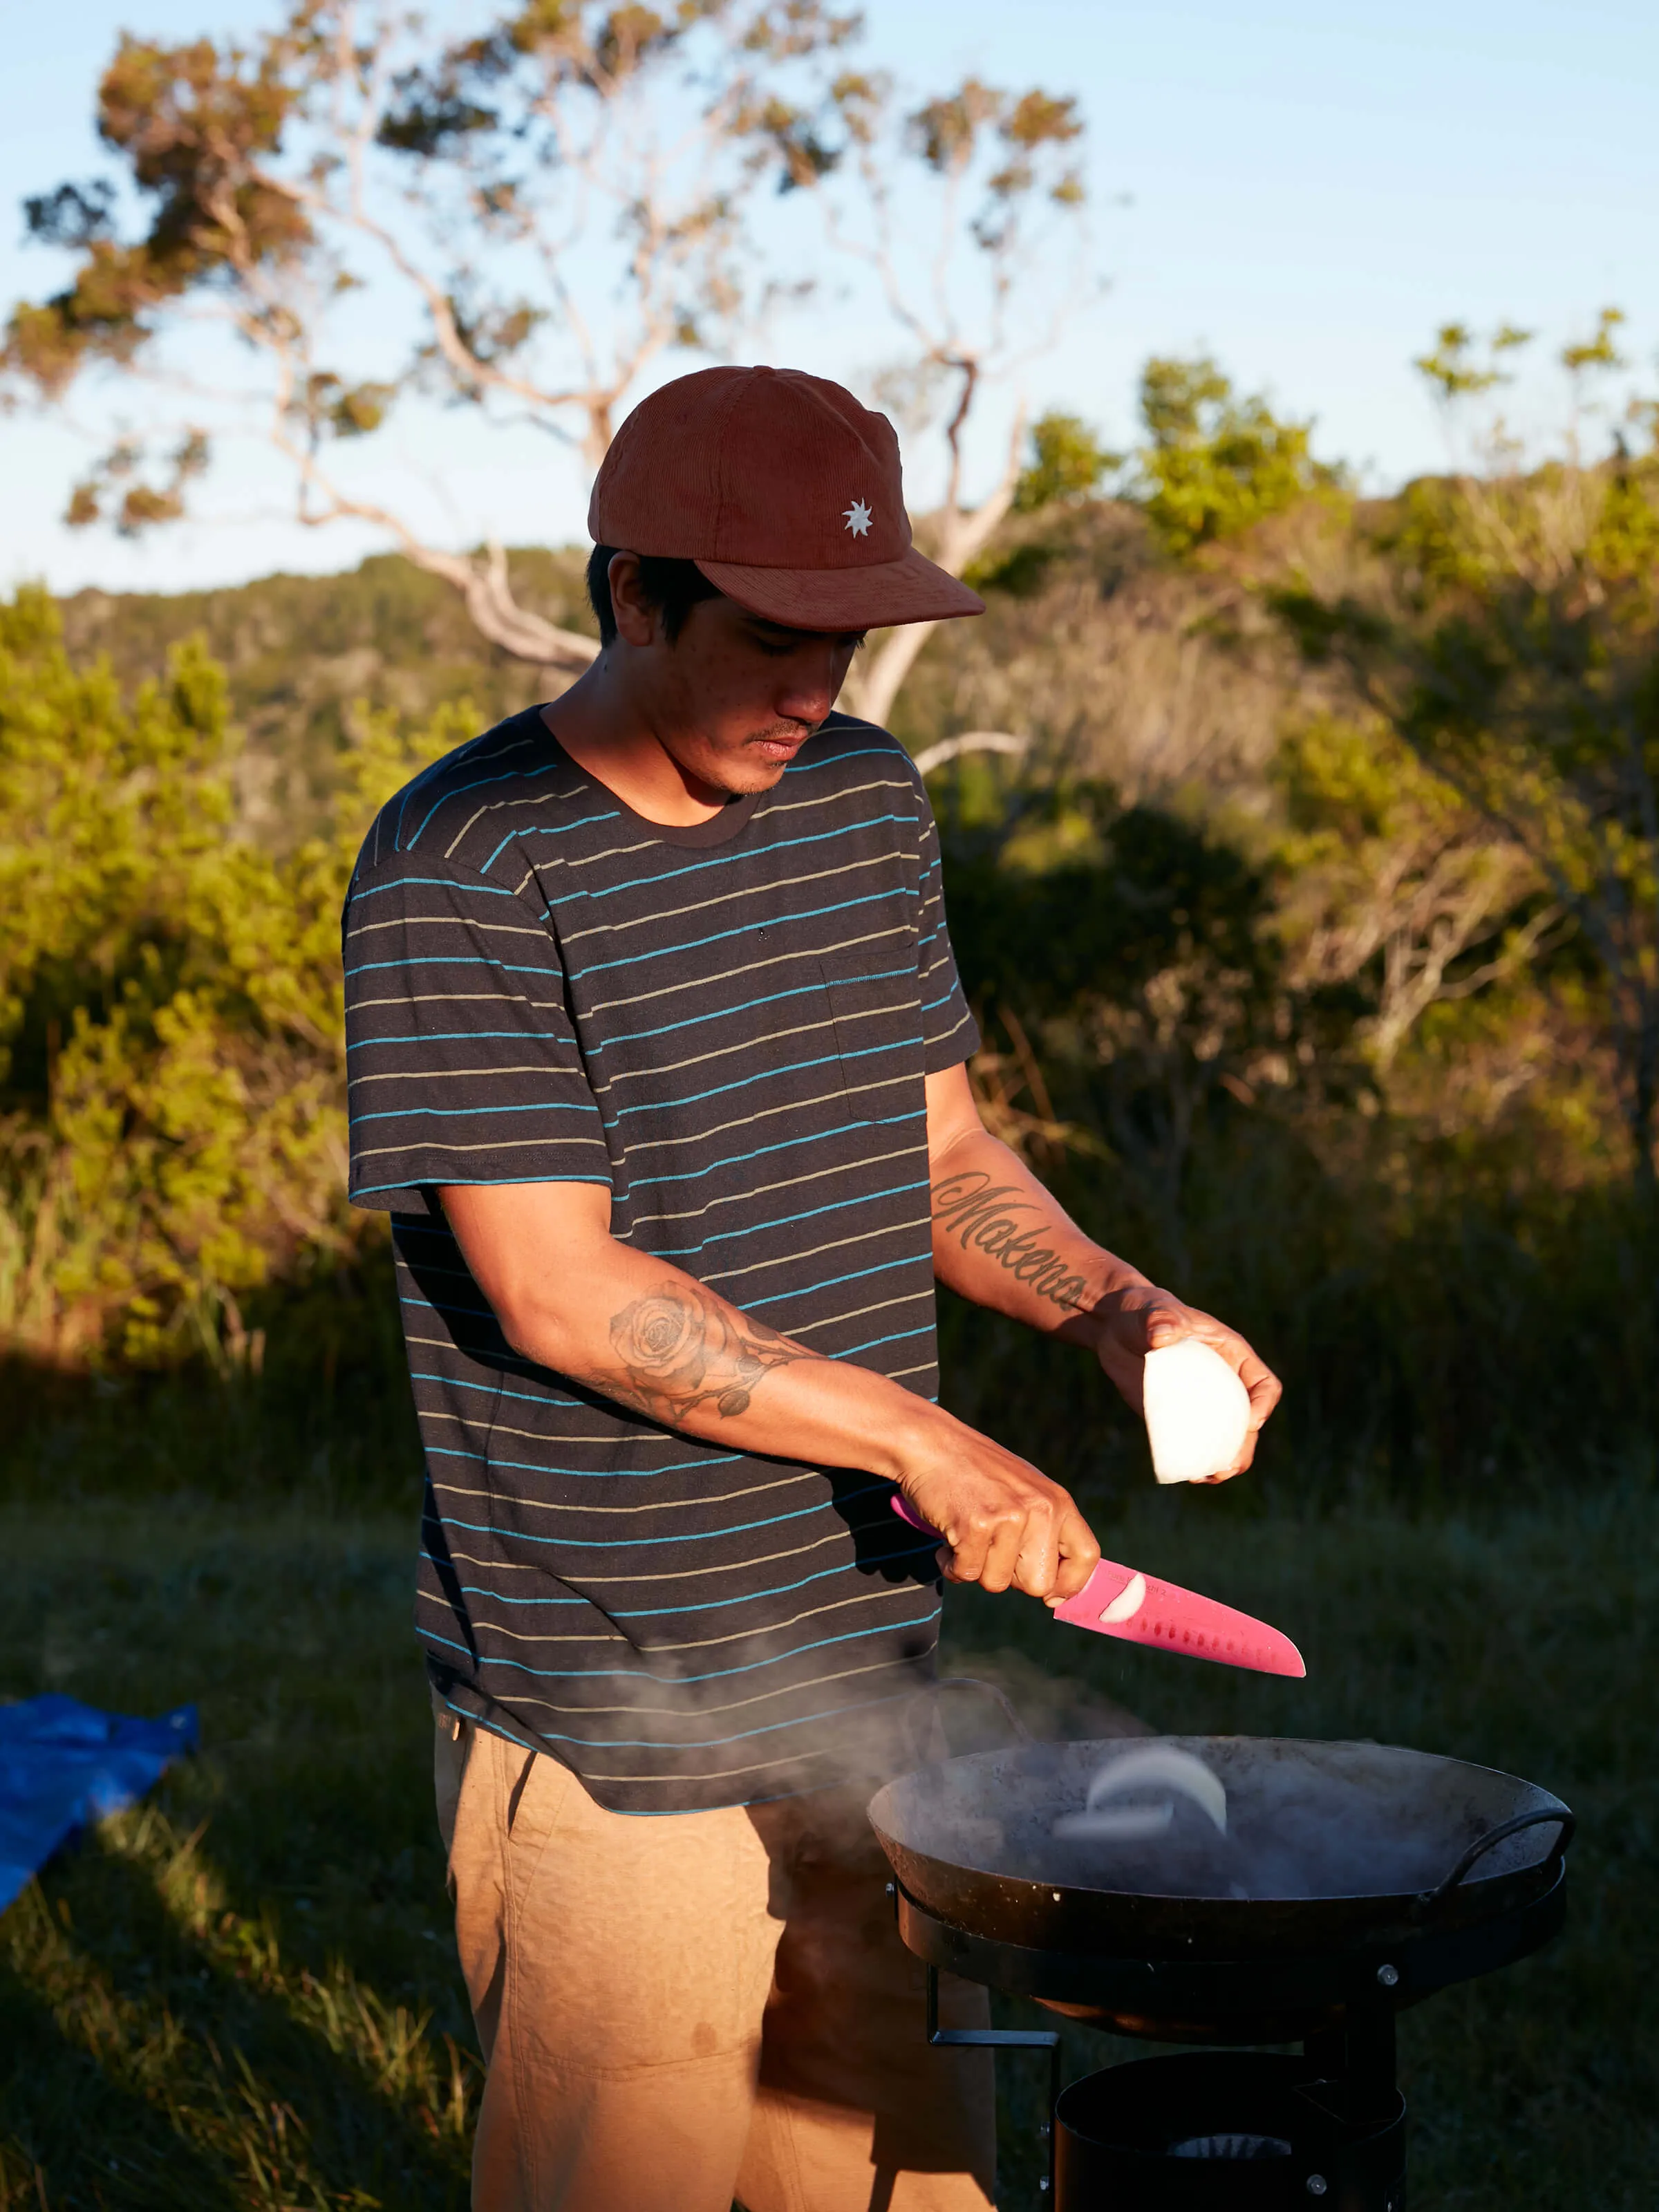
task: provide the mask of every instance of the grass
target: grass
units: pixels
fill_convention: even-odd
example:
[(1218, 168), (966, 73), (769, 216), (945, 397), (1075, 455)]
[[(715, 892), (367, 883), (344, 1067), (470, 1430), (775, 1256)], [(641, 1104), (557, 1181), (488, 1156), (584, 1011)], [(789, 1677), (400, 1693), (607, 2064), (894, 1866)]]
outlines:
[[(168, 2212), (464, 2206), (468, 2134), (479, 2077), (453, 1953), (429, 1796), (430, 1724), (408, 1623), (413, 1514), (316, 1516), (301, 1509), (84, 1500), (14, 1506), (3, 1526), (21, 1603), (0, 1618), (0, 1696), (56, 1689), (142, 1713), (198, 1698), (205, 1751), (50, 1869), (0, 1921), (0, 2208), (168, 2208)], [(951, 1664), (1002, 1678), (1037, 1726), (1080, 1731), (1105, 1699), (1162, 1729), (1372, 1735), (1508, 1767), (1560, 1791), (1581, 1814), (1569, 1932), (1552, 1950), (1488, 1981), (1443, 1994), (1402, 2022), (1402, 2077), (1413, 2112), (1413, 2204), (1440, 2212), (1549, 2212), (1593, 2201), (1601, 2212), (1650, 2212), (1659, 2161), (1659, 2000), (1651, 1971), (1658, 1791), (1652, 1771), (1659, 1506), (1650, 1493), (1605, 1492), (1498, 1518), (1413, 1522), (1379, 1507), (1322, 1519), (1249, 1518), (1217, 1498), (1146, 1495), (1110, 1525), (1110, 1552), (1225, 1595), (1290, 1629), (1310, 1661), (1300, 1686), (1180, 1663), (1055, 1626), (1034, 1607), (957, 1593), (950, 1607)], [(1005, 2206), (1034, 2204), (1035, 2070), (1004, 2062)], [(1136, 2048), (1068, 2030), (1070, 2072)]]
[(409, 1627), (412, 1517), (333, 1522), (160, 1503), (14, 1515), (7, 1544), (32, 1601), (0, 1629), (0, 1684), (11, 1695), (52, 1688), (143, 1713), (195, 1698), (202, 1706), (205, 1754), (179, 1767), (144, 1807), (111, 1820), (0, 1919), (0, 2205), (200, 2208), (450, 2207), (465, 2203), (469, 2120), (479, 2075), (446, 1922), (442, 1863), (429, 1810), (431, 1717)]

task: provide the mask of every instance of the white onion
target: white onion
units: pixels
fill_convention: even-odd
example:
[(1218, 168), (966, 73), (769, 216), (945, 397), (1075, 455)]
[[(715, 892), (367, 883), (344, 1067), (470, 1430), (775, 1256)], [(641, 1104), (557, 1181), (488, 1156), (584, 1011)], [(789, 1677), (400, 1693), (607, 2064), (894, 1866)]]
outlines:
[(1156, 1478), (1162, 1484), (1200, 1480), (1229, 1468), (1237, 1459), (1249, 1431), (1250, 1407), (1248, 1393), (1234, 1369), (1212, 1348), (1197, 1338), (1188, 1338), (1146, 1354), (1144, 1364), (1144, 1407)]
[(1148, 1594), (1145, 1575), (1136, 1571), (1115, 1598), (1101, 1611), (1098, 1617), (1101, 1625), (1119, 1625), (1134, 1617), (1145, 1604)]
[(1167, 1798), (1160, 1805), (1120, 1808), (1061, 1815), (1054, 1822), (1052, 1834), (1058, 1839), (1073, 1841), (1140, 1841), (1167, 1832), (1173, 1823), (1174, 1806)]
[(1218, 1776), (1199, 1759), (1172, 1746), (1155, 1744), (1128, 1748), (1106, 1761), (1091, 1779), (1083, 1811), (1062, 1815), (1052, 1825), (1054, 1838), (1070, 1841), (1124, 1842), (1144, 1840), (1167, 1832), (1173, 1824), (1175, 1804), (1167, 1795), (1158, 1803), (1123, 1805), (1109, 1802), (1127, 1792), (1146, 1789), (1176, 1791), (1200, 1808), (1224, 1836), (1226, 1832), (1226, 1790)]
[(1085, 1809), (1090, 1815), (1098, 1814), (1109, 1799), (1136, 1788), (1173, 1789), (1201, 1808), (1221, 1833), (1226, 1833), (1226, 1789), (1214, 1771), (1194, 1755), (1168, 1745), (1149, 1745), (1128, 1749), (1108, 1759), (1093, 1776), (1085, 1796)]

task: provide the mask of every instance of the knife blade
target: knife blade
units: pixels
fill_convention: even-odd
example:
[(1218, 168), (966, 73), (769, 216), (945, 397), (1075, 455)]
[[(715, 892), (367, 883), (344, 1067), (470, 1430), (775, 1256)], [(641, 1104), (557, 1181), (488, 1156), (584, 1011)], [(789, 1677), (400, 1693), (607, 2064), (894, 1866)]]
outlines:
[[(1295, 1644), (1272, 1626), (1210, 1598), (1103, 1558), (1081, 1591), (1051, 1608), (1055, 1620), (1152, 1648), (1239, 1668), (1295, 1678), (1305, 1678), (1306, 1666)], [(945, 1540), (896, 1492), (890, 1501), (892, 1510), (915, 1528), (942, 1543)]]

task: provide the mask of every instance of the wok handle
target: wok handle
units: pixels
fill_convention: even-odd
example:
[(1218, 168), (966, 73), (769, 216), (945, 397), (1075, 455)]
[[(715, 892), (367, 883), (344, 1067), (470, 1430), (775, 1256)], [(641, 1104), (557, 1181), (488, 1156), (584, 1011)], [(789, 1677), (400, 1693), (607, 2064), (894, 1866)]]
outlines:
[(1565, 1807), (1559, 1809), (1540, 1808), (1515, 1816), (1481, 1835), (1463, 1854), (1447, 1877), (1436, 1888), (1420, 1893), (1419, 1902), (1427, 1908), (1437, 1905), (1463, 1880), (1474, 1865), (1492, 1848), (1511, 1835), (1546, 1823), (1559, 1823), (1560, 1832), (1556, 1843), (1554, 1856), (1563, 1858), (1576, 1831), (1576, 1815)]

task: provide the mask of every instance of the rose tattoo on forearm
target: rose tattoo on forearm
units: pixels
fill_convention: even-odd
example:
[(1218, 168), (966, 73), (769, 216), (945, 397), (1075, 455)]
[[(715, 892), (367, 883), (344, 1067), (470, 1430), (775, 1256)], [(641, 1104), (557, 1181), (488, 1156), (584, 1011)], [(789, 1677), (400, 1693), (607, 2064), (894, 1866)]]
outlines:
[(1055, 1249), (1037, 1241), (1050, 1229), (1047, 1221), (1022, 1221), (1036, 1210), (1014, 1185), (994, 1186), (988, 1173), (964, 1171), (945, 1177), (932, 1190), (933, 1219), (940, 1235), (956, 1237), (964, 1252), (979, 1251), (994, 1260), (1039, 1297), (1067, 1312), (1087, 1310), (1091, 1301), (1091, 1287)]
[(747, 1411), (754, 1390), (770, 1370), (817, 1356), (741, 1313), (688, 1279), (636, 1300), (611, 1317), (611, 1341), (626, 1377), (626, 1388), (610, 1376), (601, 1385), (608, 1393), (672, 1426), (697, 1407), (711, 1404), (722, 1416), (735, 1417)]

